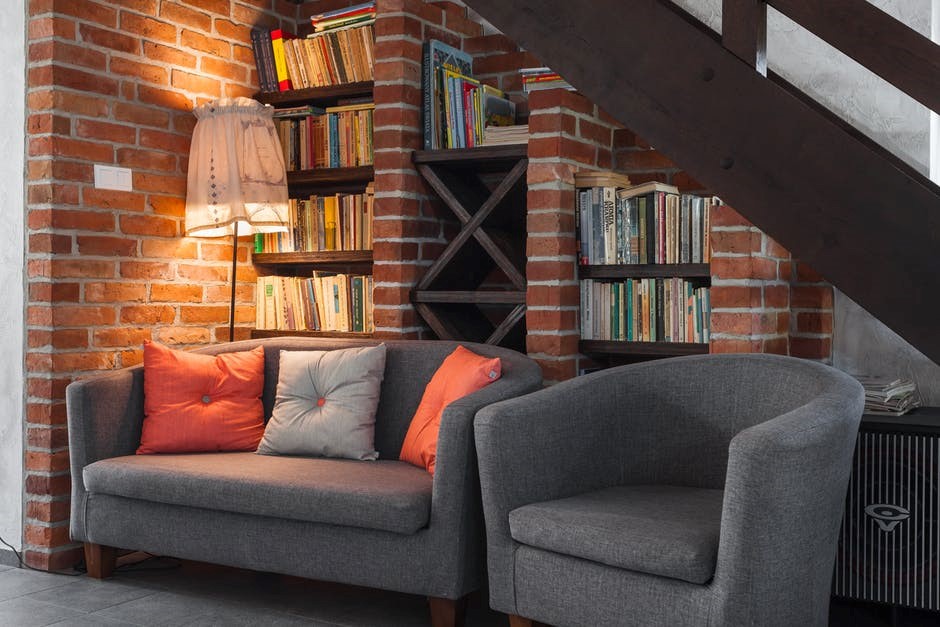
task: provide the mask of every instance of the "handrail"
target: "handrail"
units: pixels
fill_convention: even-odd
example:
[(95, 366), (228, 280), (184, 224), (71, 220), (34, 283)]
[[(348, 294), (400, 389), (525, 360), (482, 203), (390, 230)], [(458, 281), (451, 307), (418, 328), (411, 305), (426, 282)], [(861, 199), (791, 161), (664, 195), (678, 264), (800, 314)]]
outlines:
[[(916, 31), (865, 0), (765, 0), (768, 4), (933, 111), (940, 112), (940, 46)], [(723, 30), (736, 18), (725, 12)], [(744, 0), (735, 0), (740, 5)]]

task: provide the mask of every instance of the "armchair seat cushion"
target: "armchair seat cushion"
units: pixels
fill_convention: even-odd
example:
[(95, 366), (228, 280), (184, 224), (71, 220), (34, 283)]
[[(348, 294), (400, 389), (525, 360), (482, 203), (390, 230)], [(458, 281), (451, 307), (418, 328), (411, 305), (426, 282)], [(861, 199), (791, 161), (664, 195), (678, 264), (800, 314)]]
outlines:
[(400, 461), (361, 461), (341, 459), (270, 456), (242, 452), (232, 453), (126, 456), (101, 460), (83, 468), (84, 485), (90, 494), (99, 493), (167, 504), (320, 523), (359, 527), (411, 535), (428, 524), (431, 503), (432, 477), (424, 470)]
[(655, 485), (634, 485), (607, 488), (561, 499), (525, 505), (509, 512), (510, 535), (517, 541), (533, 547), (626, 569), (701, 584), (711, 579), (716, 566), (723, 497), (723, 490)]

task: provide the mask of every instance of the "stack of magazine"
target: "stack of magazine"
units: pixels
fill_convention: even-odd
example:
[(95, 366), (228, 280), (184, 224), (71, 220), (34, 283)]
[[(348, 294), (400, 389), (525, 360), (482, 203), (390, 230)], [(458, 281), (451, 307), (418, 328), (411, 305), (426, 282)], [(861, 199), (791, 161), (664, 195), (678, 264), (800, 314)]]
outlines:
[(900, 416), (921, 405), (914, 380), (909, 379), (867, 375), (855, 375), (856, 379), (862, 384), (865, 391), (865, 414)]

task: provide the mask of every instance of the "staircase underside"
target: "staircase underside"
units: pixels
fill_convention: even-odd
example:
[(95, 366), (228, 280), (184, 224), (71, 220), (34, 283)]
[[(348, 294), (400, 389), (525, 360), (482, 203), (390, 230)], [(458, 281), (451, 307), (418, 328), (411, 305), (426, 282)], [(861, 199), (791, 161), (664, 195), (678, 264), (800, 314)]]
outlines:
[(766, 77), (723, 47), (716, 35), (669, 3), (651, 0), (572, 2), (568, 0), (469, 0), (467, 4), (611, 114), (718, 194), (722, 199), (937, 363), (940, 358), (940, 188), (776, 77)]

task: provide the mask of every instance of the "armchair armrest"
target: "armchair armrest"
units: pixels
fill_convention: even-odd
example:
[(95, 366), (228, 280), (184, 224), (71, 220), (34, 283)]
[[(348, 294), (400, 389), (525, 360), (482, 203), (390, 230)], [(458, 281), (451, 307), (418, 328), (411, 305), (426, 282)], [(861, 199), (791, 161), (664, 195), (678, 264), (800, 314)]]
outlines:
[(84, 540), (83, 502), (86, 496), (82, 472), (85, 466), (102, 459), (133, 454), (139, 444), (144, 413), (143, 408), (143, 367), (132, 367), (73, 382), (66, 388), (66, 398), (72, 492), (72, 504), (71, 531), (73, 539)]
[[(832, 570), (859, 420), (863, 412), (864, 396), (861, 386), (846, 376), (843, 387), (857, 389), (822, 395), (811, 402), (778, 417), (739, 432), (730, 444), (718, 557), (714, 585), (725, 592), (714, 597), (728, 601), (711, 609), (718, 624), (810, 624), (828, 611)], [(788, 607), (786, 616), (780, 616), (781, 608), (774, 604), (740, 602), (742, 597), (773, 599), (776, 591), (798, 589), (796, 596), (806, 601), (799, 607)], [(768, 616), (741, 613), (768, 611)]]
[(585, 389), (580, 378), (526, 396), (490, 405), (478, 412), (474, 425), (486, 529), (490, 584), (490, 603), (493, 608), (508, 613), (516, 613), (513, 579), (515, 544), (510, 535), (509, 512), (525, 504), (563, 497), (620, 483), (622, 446), (619, 435), (627, 408), (616, 395), (597, 394), (597, 388)]

